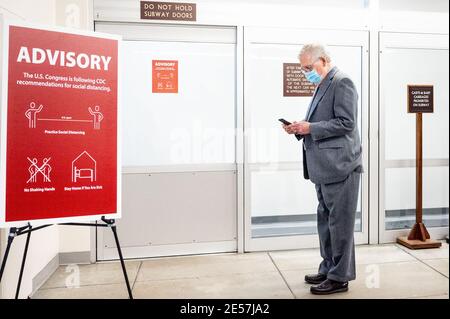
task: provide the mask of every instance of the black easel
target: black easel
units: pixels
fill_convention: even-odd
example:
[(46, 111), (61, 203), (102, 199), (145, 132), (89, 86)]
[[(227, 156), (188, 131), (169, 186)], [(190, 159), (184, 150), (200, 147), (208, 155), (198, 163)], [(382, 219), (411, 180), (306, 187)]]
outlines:
[[(26, 260), (29, 245), (31, 234), (34, 231), (51, 226), (53, 224), (44, 225), (33, 228), (28, 222), (27, 226), (18, 227), (14, 227), (10, 228), (7, 244), (3, 260), (1, 265), (0, 272), (0, 282), (1, 282), (3, 274), (6, 264), (9, 252), (13, 241), (15, 237), (22, 235), (27, 234), (27, 236), (21, 266), (16, 290), (15, 299), (18, 299), (19, 295), (22, 278)], [(106, 224), (74, 223), (62, 223), (57, 225), (78, 226), (103, 227), (110, 227), (113, 233), (119, 256), (123, 273), (128, 291), (129, 299), (133, 299), (133, 297), (129, 281), (126, 270), (125, 264), (122, 253), (120, 245), (118, 238), (116, 227), (114, 219), (106, 219), (104, 216), (100, 219)]]

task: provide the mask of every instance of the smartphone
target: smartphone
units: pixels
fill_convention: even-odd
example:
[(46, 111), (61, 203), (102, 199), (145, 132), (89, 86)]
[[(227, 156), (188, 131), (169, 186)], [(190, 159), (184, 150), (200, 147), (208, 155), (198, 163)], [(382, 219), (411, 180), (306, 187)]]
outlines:
[(290, 122), (285, 120), (286, 119), (281, 118), (280, 120), (279, 118), (279, 121), (286, 125), (290, 125), (291, 123)]

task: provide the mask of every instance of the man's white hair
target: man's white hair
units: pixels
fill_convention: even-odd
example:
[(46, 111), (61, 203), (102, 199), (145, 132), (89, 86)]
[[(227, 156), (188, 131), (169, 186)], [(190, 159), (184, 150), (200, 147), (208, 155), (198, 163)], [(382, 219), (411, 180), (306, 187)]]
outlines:
[(317, 43), (312, 43), (308, 44), (305, 44), (302, 48), (298, 56), (298, 58), (306, 54), (311, 55), (311, 56), (314, 61), (320, 58), (323, 58), (327, 63), (331, 62), (331, 57), (329, 53), (328, 49), (325, 45)]

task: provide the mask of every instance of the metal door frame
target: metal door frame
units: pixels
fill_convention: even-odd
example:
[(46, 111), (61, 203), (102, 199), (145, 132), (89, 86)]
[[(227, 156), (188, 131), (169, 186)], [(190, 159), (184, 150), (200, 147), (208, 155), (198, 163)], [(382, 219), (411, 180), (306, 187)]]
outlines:
[[(270, 37), (276, 39), (276, 44), (288, 44), (301, 46), (297, 39), (301, 39), (304, 41), (318, 41), (317, 37), (311, 36), (312, 33), (319, 34), (319, 38), (322, 38), (330, 44), (357, 46), (362, 46), (362, 76), (361, 80), (362, 88), (361, 96), (362, 126), (361, 131), (363, 147), (364, 151), (363, 156), (363, 164), (365, 168), (365, 172), (362, 177), (362, 232), (355, 232), (355, 244), (369, 244), (369, 238), (369, 164), (369, 158), (370, 154), (369, 149), (369, 122), (370, 118), (369, 107), (369, 31), (315, 30), (311, 30), (291, 28), (287, 29), (283, 28), (244, 27), (244, 60), (245, 62), (248, 58), (245, 48), (253, 42), (262, 42), (266, 43), (265, 38)], [(244, 220), (245, 251), (263, 251), (306, 248), (318, 247), (319, 243), (317, 234), (311, 235), (301, 235), (276, 237), (258, 238), (252, 238), (251, 233), (251, 209), (250, 205), (251, 183), (251, 170), (255, 164), (248, 163), (248, 147), (249, 141), (244, 133), (244, 178), (245, 182), (244, 187)], [(290, 40), (283, 40), (276, 36), (281, 32), (291, 34)], [(248, 111), (244, 108), (244, 128), (248, 127), (249, 119)], [(253, 34), (255, 30), (264, 34), (264, 38), (259, 38)], [(245, 76), (244, 70), (244, 99), (247, 95), (245, 82), (249, 80)], [(291, 163), (279, 163), (279, 166), (293, 165)], [(346, 33), (350, 36), (345, 37)], [(357, 36), (352, 38), (350, 35)]]
[[(383, 50), (387, 48), (402, 48), (406, 49), (411, 48), (436, 50), (437, 49), (449, 49), (448, 42), (448, 35), (440, 34), (409, 33), (389, 32), (378, 32), (379, 48), (379, 190), (379, 243), (384, 243), (395, 242), (397, 237), (402, 236), (407, 236), (410, 230), (409, 229), (385, 230), (385, 168), (387, 167), (385, 159), (385, 107), (384, 101), (386, 96), (383, 87), (382, 66), (384, 57)], [(447, 235), (450, 227), (431, 227), (427, 229), (432, 238), (442, 238)], [(426, 160), (423, 161), (424, 167), (441, 167), (450, 165), (448, 159), (440, 159)], [(411, 165), (410, 161), (406, 160), (401, 162), (398, 167), (415, 167), (415, 160)], [(395, 40), (387, 38), (392, 35), (397, 37)], [(405, 102), (405, 113), (406, 111), (406, 100)]]
[[(236, 240), (232, 241), (175, 244), (167, 245), (162, 245), (146, 248), (146, 252), (143, 254), (143, 248), (137, 247), (122, 247), (123, 252), (128, 250), (130, 254), (139, 258), (162, 256), (169, 256), (195, 254), (217, 253), (222, 252), (243, 252), (244, 243), (243, 228), (243, 159), (241, 134), (239, 134), (243, 129), (243, 111), (242, 84), (243, 70), (242, 53), (242, 27), (223, 25), (217, 26), (213, 25), (158, 23), (118, 22), (94, 21), (94, 28), (100, 24), (109, 24), (140, 27), (181, 28), (197, 29), (200, 30), (224, 28), (234, 28), (236, 40), (235, 47), (235, 77), (235, 126), (236, 130), (235, 143), (235, 164), (226, 164), (220, 165), (216, 164), (188, 165), (179, 165), (168, 167), (139, 167), (141, 168), (127, 167), (123, 168), (123, 174), (132, 173), (178, 172), (201, 171), (232, 171), (236, 172)], [(103, 241), (103, 233), (95, 230), (95, 236), (91, 236), (91, 247), (95, 247), (95, 254), (91, 254), (91, 259), (100, 260), (106, 260), (117, 259), (117, 254), (114, 248), (106, 248), (101, 244)], [(143, 40), (141, 37), (146, 35), (141, 33), (137, 39), (128, 38), (129, 40)]]

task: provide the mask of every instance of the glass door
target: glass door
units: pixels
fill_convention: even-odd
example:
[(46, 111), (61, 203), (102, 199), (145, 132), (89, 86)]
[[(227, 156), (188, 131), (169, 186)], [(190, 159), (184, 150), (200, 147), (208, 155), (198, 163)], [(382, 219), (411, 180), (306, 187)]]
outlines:
[(300, 120), (305, 117), (311, 96), (285, 96), (286, 84), (284, 78), (289, 63), (298, 63), (297, 56), (303, 44), (313, 42), (321, 42), (328, 45), (335, 65), (351, 77), (358, 89), (359, 99), (358, 123), (362, 139), (365, 172), (361, 181), (361, 188), (355, 228), (355, 242), (359, 244), (368, 243), (368, 81), (368, 33), (356, 31), (334, 31), (247, 27), (244, 31), (244, 143), (245, 152), (244, 173), (245, 250), (250, 251), (315, 247), (319, 246), (316, 223), (316, 209), (318, 203), (314, 185), (310, 181), (303, 178), (301, 143), (291, 136), (286, 135), (277, 119), (284, 118), (289, 121)]
[[(95, 25), (97, 31), (122, 35), (123, 72), (121, 77), (122, 115), (122, 217), (118, 222), (118, 230), (124, 256), (130, 258), (226, 252), (237, 251), (237, 177), (235, 136), (236, 112), (236, 27), (102, 22)], [(116, 259), (115, 241), (110, 232), (98, 228), (98, 260)]]
[(398, 236), (407, 236), (415, 221), (415, 114), (407, 114), (407, 84), (429, 84), (434, 86), (434, 113), (423, 115), (423, 221), (433, 239), (439, 239), (448, 234), (449, 206), (449, 110), (448, 85), (449, 87), (448, 35), (394, 33), (382, 32), (380, 36), (380, 202), (380, 242), (394, 242)]

